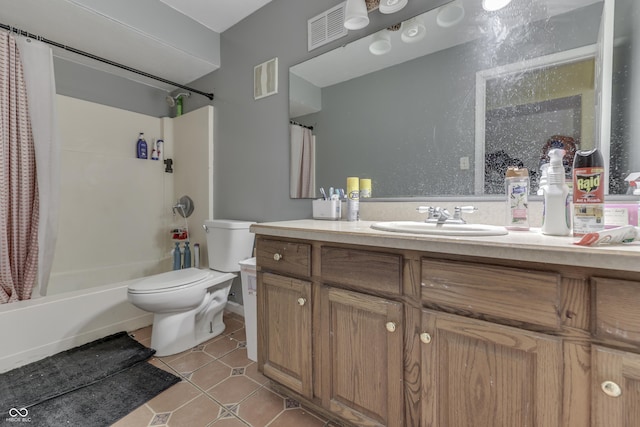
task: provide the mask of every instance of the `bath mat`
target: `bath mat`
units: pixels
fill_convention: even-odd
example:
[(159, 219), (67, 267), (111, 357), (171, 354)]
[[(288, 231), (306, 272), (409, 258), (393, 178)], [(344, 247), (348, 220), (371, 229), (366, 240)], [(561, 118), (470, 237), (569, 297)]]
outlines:
[(67, 426), (98, 427), (107, 427), (171, 386), (180, 381), (180, 378), (146, 362), (141, 362), (131, 367), (99, 381), (91, 385), (68, 393), (28, 408), (28, 417), (32, 426), (53, 427)]
[[(0, 423), (24, 417), (26, 412), (33, 425), (48, 425), (46, 420), (62, 418), (71, 419), (72, 414), (83, 417), (77, 424), (70, 422), (57, 425), (69, 425), (98, 426), (103, 425), (102, 420), (109, 416), (110, 422), (115, 421), (149, 399), (180, 380), (176, 376), (157, 368), (145, 362), (155, 351), (142, 345), (123, 332), (109, 336), (26, 365), (0, 375)], [(115, 405), (112, 396), (117, 397), (118, 401)], [(36, 412), (39, 419), (33, 419)]]

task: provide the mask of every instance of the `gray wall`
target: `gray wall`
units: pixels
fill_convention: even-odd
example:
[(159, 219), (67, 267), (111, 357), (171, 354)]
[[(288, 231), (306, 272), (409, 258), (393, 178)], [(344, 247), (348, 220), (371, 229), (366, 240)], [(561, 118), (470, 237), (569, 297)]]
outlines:
[[(413, 0), (405, 9), (393, 15), (383, 16), (376, 11), (370, 15), (371, 22), (367, 29), (353, 32), (346, 37), (310, 52), (307, 51), (307, 20), (339, 3), (335, 0), (302, 1), (298, 0), (275, 0), (221, 35), (221, 68), (190, 85), (215, 93), (214, 105), (216, 110), (214, 169), (215, 217), (264, 221), (306, 218), (311, 217), (311, 201), (289, 199), (288, 75), (289, 67), (352, 40), (444, 3), (444, 0)], [(257, 100), (253, 100), (253, 66), (278, 56), (279, 65), (278, 94)], [(185, 103), (185, 112), (206, 104), (206, 97), (193, 97)]]
[(171, 112), (165, 100), (167, 92), (147, 85), (138, 83), (123, 77), (101, 71), (59, 58), (54, 58), (54, 68), (57, 94), (67, 96), (156, 117), (168, 117)]

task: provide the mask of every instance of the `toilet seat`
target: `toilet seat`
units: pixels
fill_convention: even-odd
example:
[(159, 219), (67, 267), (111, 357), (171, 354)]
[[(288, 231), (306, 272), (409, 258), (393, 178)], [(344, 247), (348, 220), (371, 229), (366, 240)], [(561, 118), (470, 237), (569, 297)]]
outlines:
[(214, 279), (227, 274), (211, 270), (202, 270), (195, 268), (176, 270), (147, 277), (128, 285), (128, 292), (134, 294), (154, 294), (166, 292), (173, 292), (179, 290), (198, 286), (204, 282), (218, 282)]

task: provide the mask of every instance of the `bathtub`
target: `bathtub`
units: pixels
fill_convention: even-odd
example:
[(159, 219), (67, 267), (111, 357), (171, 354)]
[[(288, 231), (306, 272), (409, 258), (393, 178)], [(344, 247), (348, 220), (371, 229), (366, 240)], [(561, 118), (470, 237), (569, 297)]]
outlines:
[(86, 343), (119, 331), (130, 331), (153, 324), (153, 315), (135, 307), (127, 301), (127, 287), (131, 280), (117, 283), (99, 286), (87, 289), (46, 296), (24, 301), (0, 305), (0, 373)]

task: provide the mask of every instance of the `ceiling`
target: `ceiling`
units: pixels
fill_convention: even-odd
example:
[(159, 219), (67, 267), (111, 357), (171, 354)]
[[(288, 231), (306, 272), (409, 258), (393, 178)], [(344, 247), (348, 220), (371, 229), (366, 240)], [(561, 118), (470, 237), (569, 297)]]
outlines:
[[(185, 85), (215, 70), (220, 67), (220, 34), (271, 1), (266, 0), (77, 0), (0, 0), (0, 23), (37, 35), (64, 45), (72, 47), (180, 84)], [(176, 89), (172, 85), (158, 82), (54, 47), (54, 56), (115, 74), (166, 90)]]

